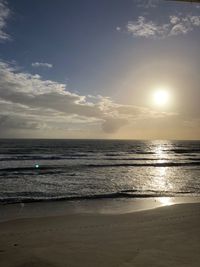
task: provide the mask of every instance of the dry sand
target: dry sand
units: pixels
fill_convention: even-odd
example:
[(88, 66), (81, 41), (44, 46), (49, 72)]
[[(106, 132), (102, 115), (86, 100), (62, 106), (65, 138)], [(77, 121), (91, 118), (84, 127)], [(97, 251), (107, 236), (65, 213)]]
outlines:
[(200, 203), (188, 204), (174, 205), (156, 209), (126, 214), (111, 215), (91, 214), (74, 214), (63, 216), (38, 218), (22, 219), (14, 220), (0, 223), (0, 266), (5, 267), (9, 266), (24, 267), (85, 266), (89, 267), (106, 266), (156, 266), (178, 266), (185, 267), (200, 266)]

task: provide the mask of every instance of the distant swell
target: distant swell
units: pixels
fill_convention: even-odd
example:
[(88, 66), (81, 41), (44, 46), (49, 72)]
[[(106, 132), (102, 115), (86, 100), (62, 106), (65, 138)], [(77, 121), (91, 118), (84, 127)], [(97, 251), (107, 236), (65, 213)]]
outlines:
[[(133, 163), (128, 163), (108, 164), (95, 164), (79, 165), (79, 168), (83, 167), (84, 168), (90, 167), (97, 168), (116, 167), (172, 167), (191, 166), (199, 166), (200, 164), (200, 162), (199, 161), (196, 161), (192, 162), (174, 162), (154, 163), (143, 163), (139, 164)], [(4, 168), (0, 169), (0, 173), (11, 172), (16, 172), (31, 171), (38, 172), (48, 170), (54, 170), (54, 169), (58, 170), (65, 169), (69, 170), (70, 166), (53, 166), (49, 165), (51, 166), (41, 166), (38, 168), (32, 167), (28, 167), (8, 168)]]
[[(67, 156), (61, 155), (57, 155), (53, 156), (49, 155), (44, 155), (40, 156), (36, 155), (29, 155), (31, 156), (26, 155), (20, 156), (22, 155), (17, 155), (13, 156), (0, 158), (0, 161), (16, 161), (33, 160), (61, 160), (68, 159), (70, 160), (82, 158), (87, 158), (88, 160), (89, 155), (87, 154), (74, 154)], [(95, 158), (90, 158), (93, 159)]]
[(174, 162), (156, 163), (144, 163), (138, 164), (130, 163), (108, 164), (103, 164), (99, 165), (95, 164), (90, 164), (86, 166), (93, 167), (124, 167), (128, 166), (139, 167), (164, 167), (187, 166), (196, 165), (200, 165), (200, 162), (196, 161), (194, 162)]
[(169, 151), (167, 152), (172, 152), (180, 154), (191, 153), (200, 153), (200, 149), (198, 148), (194, 148), (190, 149), (177, 149), (165, 150), (166, 152)]

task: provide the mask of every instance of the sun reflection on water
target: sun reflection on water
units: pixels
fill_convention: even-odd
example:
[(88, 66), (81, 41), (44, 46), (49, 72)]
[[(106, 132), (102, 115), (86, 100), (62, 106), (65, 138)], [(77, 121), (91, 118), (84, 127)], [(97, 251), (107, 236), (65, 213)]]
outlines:
[[(164, 163), (169, 163), (173, 160), (171, 156), (168, 151), (172, 143), (165, 141), (161, 141), (157, 142), (153, 141), (148, 147), (147, 152), (152, 152), (143, 158), (138, 158), (137, 162), (138, 166), (131, 166), (132, 162), (130, 160), (130, 166), (124, 168), (124, 174), (118, 182), (117, 186), (120, 188), (126, 188), (132, 191), (133, 194), (141, 194), (157, 195), (158, 197), (162, 196), (168, 196), (173, 194), (177, 189), (174, 184), (175, 170), (166, 164)], [(165, 205), (169, 205), (170, 201), (166, 199)], [(112, 182), (116, 183), (116, 179), (113, 179)], [(145, 166), (139, 166), (140, 164), (143, 165)]]
[(155, 172), (156, 176), (154, 182), (155, 183), (156, 183), (161, 190), (166, 189), (164, 188), (168, 187), (167, 180), (167, 171), (166, 167), (160, 167), (155, 169), (156, 173)]
[(163, 146), (159, 144), (159, 146), (158, 144), (155, 148), (155, 153), (159, 156), (163, 156)]
[(166, 152), (166, 144), (162, 144), (158, 143), (160, 144), (155, 144), (154, 151), (155, 155), (156, 153), (157, 159), (156, 161), (159, 165), (160, 163), (164, 164), (162, 166), (158, 166), (154, 168), (152, 168), (152, 184), (155, 188), (155, 186), (159, 189), (157, 190), (165, 191), (169, 191), (173, 190), (173, 187), (171, 183), (170, 182), (170, 176), (172, 175), (171, 170), (169, 167), (165, 166), (164, 165), (165, 162), (168, 162), (168, 155)]

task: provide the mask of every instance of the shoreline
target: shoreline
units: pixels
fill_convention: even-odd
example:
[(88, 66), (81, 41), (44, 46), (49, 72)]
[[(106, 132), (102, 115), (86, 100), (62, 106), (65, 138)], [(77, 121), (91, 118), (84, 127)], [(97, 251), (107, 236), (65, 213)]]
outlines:
[(160, 197), (138, 198), (125, 198), (93, 199), (76, 200), (48, 201), (21, 203), (4, 204), (0, 205), (0, 222), (18, 219), (23, 218), (41, 217), (62, 216), (70, 214), (123, 214), (130, 213), (138, 211), (142, 211), (167, 206), (178, 204), (189, 203), (200, 203), (200, 196), (180, 196), (178, 197)]
[(186, 266), (195, 267), (200, 266), (200, 230), (199, 226), (200, 218), (200, 203), (188, 203), (186, 204), (177, 204), (143, 211), (120, 214), (78, 213), (49, 217), (31, 218), (21, 218), (0, 223), (0, 261), (3, 267), (23, 267), (27, 266), (32, 267), (39, 266), (43, 267), (86, 266), (122, 266), (126, 267), (131, 266), (166, 266), (179, 267)]

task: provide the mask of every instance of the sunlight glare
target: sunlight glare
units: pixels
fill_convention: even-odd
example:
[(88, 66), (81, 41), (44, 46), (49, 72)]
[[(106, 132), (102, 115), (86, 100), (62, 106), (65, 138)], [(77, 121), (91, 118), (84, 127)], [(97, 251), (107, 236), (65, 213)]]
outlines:
[(163, 106), (167, 104), (168, 104), (169, 100), (169, 91), (167, 89), (163, 88), (160, 88), (156, 90), (153, 95), (153, 99), (155, 104), (159, 106)]
[(162, 205), (166, 206), (173, 205), (173, 203), (172, 198), (168, 197), (161, 197), (157, 199), (159, 200), (159, 201)]

